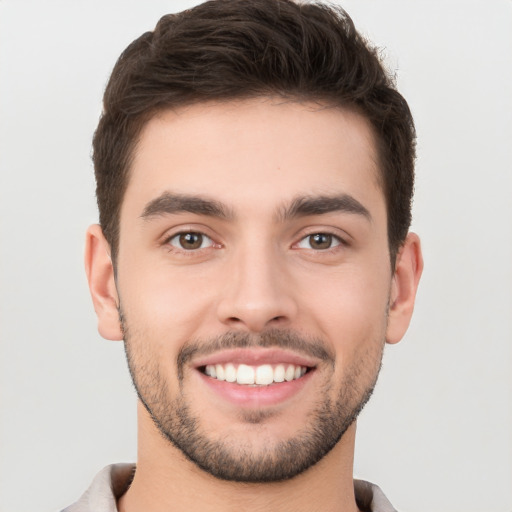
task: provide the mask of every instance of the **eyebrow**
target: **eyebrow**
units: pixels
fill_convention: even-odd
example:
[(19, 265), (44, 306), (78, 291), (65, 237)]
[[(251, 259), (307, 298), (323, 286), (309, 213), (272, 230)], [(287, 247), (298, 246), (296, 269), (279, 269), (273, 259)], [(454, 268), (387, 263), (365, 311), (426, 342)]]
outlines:
[[(140, 218), (147, 219), (168, 214), (179, 214), (185, 212), (223, 219), (225, 220), (234, 218), (233, 213), (221, 202), (199, 196), (166, 192), (147, 203)], [(371, 213), (355, 198), (347, 194), (333, 196), (324, 195), (318, 196), (304, 196), (296, 197), (290, 204), (279, 209), (276, 216), (279, 221), (283, 222), (295, 218), (313, 215), (320, 215), (335, 212), (342, 212), (360, 215), (372, 221)]]
[(217, 201), (198, 196), (179, 194), (175, 194), (168, 192), (164, 192), (163, 194), (147, 203), (141, 216), (144, 220), (168, 214), (178, 214), (186, 212), (201, 215), (226, 219), (233, 217), (232, 213), (228, 209), (225, 205)]
[(278, 211), (278, 218), (283, 221), (289, 220), (294, 218), (312, 215), (319, 215), (338, 212), (360, 215), (371, 221), (372, 217), (368, 209), (352, 196), (347, 194), (332, 196), (327, 195), (317, 196), (304, 196), (295, 198), (288, 207), (283, 208)]

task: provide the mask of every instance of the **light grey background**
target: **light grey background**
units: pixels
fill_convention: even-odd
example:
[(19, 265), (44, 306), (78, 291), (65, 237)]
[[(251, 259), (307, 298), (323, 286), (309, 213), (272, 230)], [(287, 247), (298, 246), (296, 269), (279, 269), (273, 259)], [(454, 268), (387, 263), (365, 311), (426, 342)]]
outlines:
[[(511, 512), (512, 506), (512, 2), (508, 0), (446, 0), (440, 1), (348, 0), (343, 4), (364, 33), (385, 50), (386, 60), (397, 71), (399, 86), (409, 101), (416, 120), (419, 137), (414, 229), (422, 236), (426, 264), (412, 327), (401, 344), (388, 348), (375, 397), (360, 418), (355, 467), (356, 475), (378, 483), (399, 510), (421, 512)], [(198, 3), (191, 1), (82, 1), (0, 0), (0, 298), (0, 512), (55, 511), (77, 499), (102, 465), (136, 459), (135, 396), (125, 368), (122, 344), (100, 339), (82, 268), (83, 237), (86, 226), (97, 219), (89, 143), (99, 115), (102, 90), (117, 56), (132, 39), (153, 27), (160, 15)]]

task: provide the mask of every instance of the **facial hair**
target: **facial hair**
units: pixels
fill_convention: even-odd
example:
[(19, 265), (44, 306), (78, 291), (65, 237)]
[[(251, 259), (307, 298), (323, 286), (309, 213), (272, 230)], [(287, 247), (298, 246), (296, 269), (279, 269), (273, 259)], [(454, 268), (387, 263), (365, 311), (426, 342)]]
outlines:
[[(292, 331), (273, 329), (258, 335), (237, 332), (231, 332), (210, 340), (196, 340), (185, 344), (176, 359), (176, 373), (178, 377), (179, 391), (176, 396), (171, 396), (167, 380), (162, 374), (157, 358), (151, 359), (138, 336), (132, 334), (120, 309), (120, 318), (124, 334), (126, 356), (133, 383), (139, 398), (163, 437), (175, 446), (191, 461), (204, 471), (217, 478), (228, 481), (253, 483), (274, 482), (291, 479), (314, 465), (332, 450), (369, 400), (376, 383), (381, 364), (384, 343), (380, 341), (373, 344), (374, 349), (351, 368), (347, 368), (335, 399), (329, 398), (336, 383), (329, 379), (325, 380), (314, 406), (302, 428), (292, 438), (276, 442), (265, 451), (254, 450), (250, 443), (241, 441), (236, 445), (229, 439), (214, 439), (208, 433), (205, 420), (191, 410), (191, 400), (187, 394), (186, 377), (187, 362), (195, 356), (208, 354), (220, 349), (254, 347), (286, 348), (320, 359), (325, 367), (334, 372), (335, 359), (322, 340), (308, 339)], [(274, 413), (263, 411), (241, 411), (238, 420), (249, 424), (265, 424)]]

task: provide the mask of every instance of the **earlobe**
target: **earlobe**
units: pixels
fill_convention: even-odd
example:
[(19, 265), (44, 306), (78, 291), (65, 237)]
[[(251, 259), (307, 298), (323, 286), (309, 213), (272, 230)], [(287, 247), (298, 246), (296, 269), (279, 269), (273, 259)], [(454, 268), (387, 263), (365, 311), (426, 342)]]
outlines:
[(423, 260), (420, 241), (418, 236), (413, 233), (409, 233), (397, 257), (391, 288), (388, 321), (388, 325), (386, 335), (386, 341), (391, 344), (399, 342), (402, 338), (407, 330), (412, 316), (418, 284), (423, 270)]
[(119, 318), (118, 307), (119, 301), (114, 276), (114, 271), (110, 255), (110, 248), (99, 225), (93, 225), (88, 228), (86, 235), (85, 252), (85, 268), (90, 291), (94, 306), (98, 319), (98, 330), (101, 336), (110, 340), (122, 340), (123, 336)]

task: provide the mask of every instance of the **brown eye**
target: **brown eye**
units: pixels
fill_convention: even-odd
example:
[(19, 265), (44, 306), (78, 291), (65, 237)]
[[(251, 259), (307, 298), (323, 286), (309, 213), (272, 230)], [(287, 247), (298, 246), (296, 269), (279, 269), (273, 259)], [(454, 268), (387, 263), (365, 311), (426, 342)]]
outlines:
[(207, 247), (212, 245), (212, 240), (208, 237), (202, 233), (192, 232), (184, 232), (176, 235), (169, 240), (169, 244), (176, 248), (190, 251), (199, 249)]
[(200, 248), (202, 244), (202, 235), (198, 233), (184, 233), (179, 236), (179, 242), (182, 248), (190, 250)]
[(330, 249), (336, 246), (340, 245), (341, 241), (338, 237), (327, 233), (316, 233), (309, 235), (302, 239), (297, 246), (302, 249), (325, 250)]
[(328, 234), (318, 233), (319, 234), (310, 235), (309, 240), (310, 246), (314, 249), (322, 250), (323, 249), (327, 249), (331, 247), (332, 241), (332, 236)]

